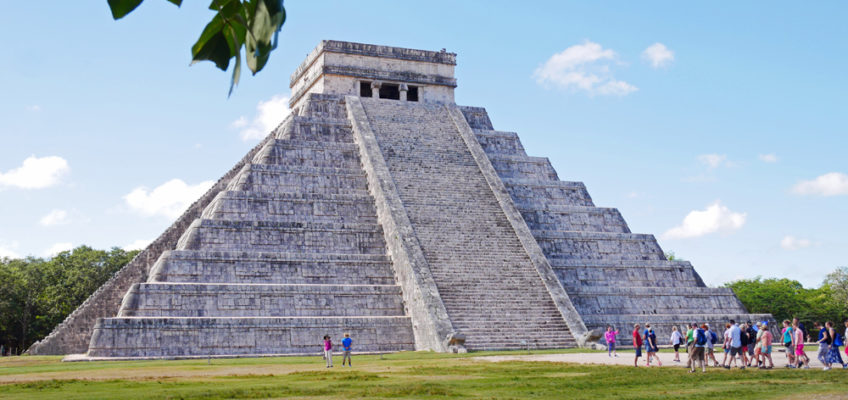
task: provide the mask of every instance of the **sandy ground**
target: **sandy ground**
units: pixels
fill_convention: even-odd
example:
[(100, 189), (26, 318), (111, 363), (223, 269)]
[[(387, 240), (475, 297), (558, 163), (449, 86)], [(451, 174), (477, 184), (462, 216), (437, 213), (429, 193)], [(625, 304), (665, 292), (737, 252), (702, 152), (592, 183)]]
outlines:
[[(580, 353), (558, 354), (524, 355), (486, 356), (476, 358), (478, 359), (492, 362), (511, 361), (530, 361), (553, 362), (606, 365), (633, 365), (634, 359), (634, 353), (631, 349), (618, 352), (619, 357), (610, 357), (605, 353)], [(686, 367), (687, 354), (681, 351), (680, 362), (674, 362), (674, 354), (672, 350), (661, 349), (658, 356), (664, 367), (677, 367), (682, 368)], [(811, 351), (806, 352), (811, 359), (810, 368), (822, 369), (823, 365), (816, 359), (818, 348), (816, 347)], [(772, 357), (775, 362), (775, 368), (783, 368), (787, 362), (783, 352), (773, 353)], [(639, 367), (646, 366), (645, 352), (639, 360)], [(715, 355), (720, 364), (724, 356), (723, 352)], [(657, 362), (653, 361), (651, 366), (657, 366)], [(834, 369), (842, 369), (838, 367)]]

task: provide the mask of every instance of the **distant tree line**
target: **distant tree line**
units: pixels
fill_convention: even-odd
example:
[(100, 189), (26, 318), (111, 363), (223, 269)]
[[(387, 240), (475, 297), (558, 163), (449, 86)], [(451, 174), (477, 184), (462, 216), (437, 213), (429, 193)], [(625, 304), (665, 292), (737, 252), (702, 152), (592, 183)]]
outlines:
[(797, 318), (811, 330), (814, 321), (822, 322), (833, 321), (839, 328), (848, 316), (848, 267), (841, 267), (827, 275), (821, 286), (817, 288), (805, 288), (797, 281), (784, 278), (780, 279), (775, 278), (763, 279), (759, 277), (752, 279), (729, 282), (723, 285), (732, 289), (740, 300), (751, 313), (771, 313), (778, 322), (787, 319)]
[(81, 246), (69, 251), (65, 251), (51, 258), (42, 258), (30, 257), (19, 259), (0, 258), (0, 344), (6, 349), (15, 349), (19, 352), (48, 334), (100, 286), (136, 255), (138, 251), (126, 251), (116, 247), (108, 251), (96, 250), (86, 246)]

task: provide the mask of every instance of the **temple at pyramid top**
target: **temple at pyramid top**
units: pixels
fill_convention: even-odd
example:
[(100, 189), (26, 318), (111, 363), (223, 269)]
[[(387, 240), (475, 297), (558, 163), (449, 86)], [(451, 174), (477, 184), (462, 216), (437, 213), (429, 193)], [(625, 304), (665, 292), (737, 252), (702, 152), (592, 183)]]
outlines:
[(454, 103), (456, 53), (447, 53), (444, 49), (439, 52), (332, 40), (324, 40), (312, 51), (291, 76), (290, 85), (292, 92), (289, 106), (293, 109), (301, 105), (309, 93), (316, 93), (336, 95), (351, 95), (403, 101), (440, 103)]

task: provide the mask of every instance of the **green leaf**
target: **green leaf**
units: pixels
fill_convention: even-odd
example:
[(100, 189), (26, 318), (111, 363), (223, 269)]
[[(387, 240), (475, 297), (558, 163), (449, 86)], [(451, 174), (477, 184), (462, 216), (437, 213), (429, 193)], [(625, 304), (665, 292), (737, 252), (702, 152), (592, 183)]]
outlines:
[(271, 52), (276, 46), (276, 36), (280, 29), (285, 19), (285, 14), (282, 0), (252, 0), (248, 2), (250, 12), (248, 22), (248, 34), (245, 40), (247, 63), (254, 75), (262, 69), (268, 61)]
[(220, 17), (216, 15), (207, 25), (198, 40), (192, 47), (192, 64), (206, 60), (214, 62), (219, 69), (226, 71), (230, 59), (233, 55), (226, 36), (223, 31), (225, 25)]
[(109, 6), (114, 20), (122, 18), (131, 12), (141, 4), (143, 0), (107, 0)]

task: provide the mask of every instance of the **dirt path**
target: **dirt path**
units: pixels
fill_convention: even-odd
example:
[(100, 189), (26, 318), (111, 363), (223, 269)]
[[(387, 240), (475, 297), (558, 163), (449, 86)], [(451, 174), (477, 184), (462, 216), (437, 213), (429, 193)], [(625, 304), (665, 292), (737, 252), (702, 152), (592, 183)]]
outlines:
[[(579, 353), (557, 354), (525, 355), (485, 356), (476, 359), (493, 362), (514, 361), (530, 361), (553, 362), (604, 365), (633, 365), (635, 353), (631, 350), (619, 352), (619, 357), (610, 357), (605, 353)], [(674, 362), (674, 353), (670, 350), (661, 349), (658, 356), (664, 367), (686, 367), (687, 356), (683, 351), (680, 355), (680, 362)], [(772, 354), (775, 362), (775, 368), (783, 368), (787, 361), (783, 352)], [(810, 367), (820, 369), (822, 364), (815, 360), (816, 352), (807, 352), (811, 359)], [(639, 367), (645, 367), (646, 361), (643, 352), (643, 357), (639, 359)], [(716, 353), (717, 360), (721, 362), (724, 357), (723, 353)], [(656, 362), (652, 362), (652, 366), (657, 366)]]

